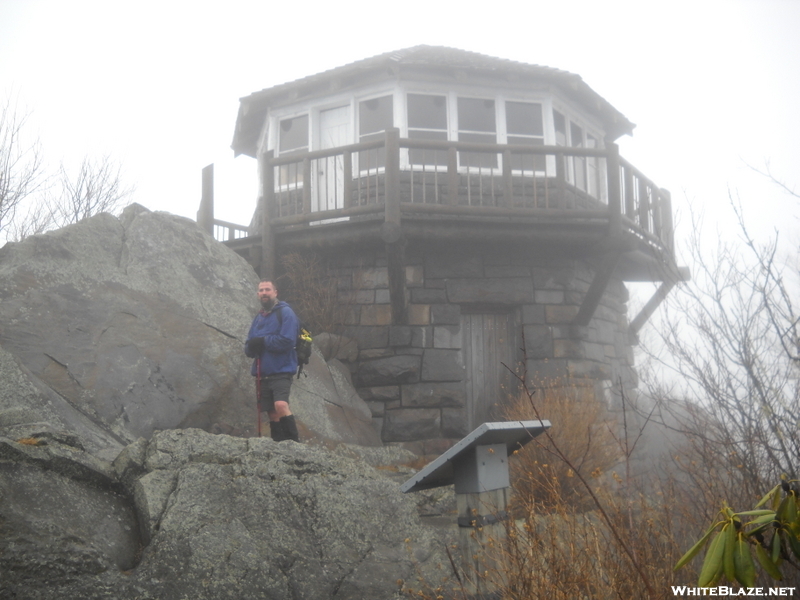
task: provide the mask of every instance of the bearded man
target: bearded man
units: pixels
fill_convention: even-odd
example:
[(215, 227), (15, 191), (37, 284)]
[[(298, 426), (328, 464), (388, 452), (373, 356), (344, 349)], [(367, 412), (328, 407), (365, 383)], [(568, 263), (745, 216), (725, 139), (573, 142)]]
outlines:
[(265, 411), (269, 417), (271, 438), (276, 441), (292, 440), (299, 443), (299, 437), (295, 418), (289, 407), (289, 398), (293, 377), (298, 368), (295, 346), (299, 328), (299, 320), (289, 305), (278, 299), (278, 290), (271, 280), (262, 280), (259, 284), (257, 292), (262, 308), (255, 317), (250, 328), (245, 345), (245, 355), (254, 359), (250, 372), (256, 379), (260, 428), (260, 414)]

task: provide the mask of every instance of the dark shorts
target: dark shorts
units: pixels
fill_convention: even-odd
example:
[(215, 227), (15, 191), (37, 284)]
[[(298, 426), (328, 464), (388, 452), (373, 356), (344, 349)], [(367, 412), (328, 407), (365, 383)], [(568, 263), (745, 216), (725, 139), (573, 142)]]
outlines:
[(262, 412), (269, 412), (274, 410), (276, 402), (280, 401), (289, 402), (290, 390), (294, 376), (290, 373), (262, 377), (259, 384), (259, 410)]

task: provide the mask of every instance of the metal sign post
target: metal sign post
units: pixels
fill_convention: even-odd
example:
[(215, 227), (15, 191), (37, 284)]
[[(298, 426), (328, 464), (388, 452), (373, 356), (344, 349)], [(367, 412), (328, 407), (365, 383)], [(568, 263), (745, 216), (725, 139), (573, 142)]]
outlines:
[(401, 485), (401, 492), (418, 491), (452, 484), (455, 488), (458, 511), (459, 539), (464, 574), (471, 588), (470, 593), (491, 593), (493, 585), (485, 578), (485, 571), (501, 559), (487, 550), (487, 546), (505, 539), (505, 527), (503, 523), (509, 516), (506, 511), (510, 489), (508, 457), (552, 425), (546, 421), (520, 421), (484, 423)]

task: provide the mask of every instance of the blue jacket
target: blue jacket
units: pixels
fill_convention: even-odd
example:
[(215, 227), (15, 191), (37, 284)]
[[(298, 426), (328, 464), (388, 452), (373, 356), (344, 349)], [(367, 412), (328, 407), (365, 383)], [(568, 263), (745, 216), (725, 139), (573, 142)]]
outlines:
[(249, 351), (245, 344), (245, 354), (254, 359), (251, 369), (251, 374), (255, 377), (259, 373), (258, 360), (260, 357), (260, 376), (264, 376), (282, 373), (296, 373), (298, 368), (295, 346), (299, 328), (299, 320), (289, 305), (279, 300), (270, 312), (260, 311), (254, 319), (250, 328), (247, 339), (258, 337), (263, 337), (265, 341), (265, 349), (259, 357)]

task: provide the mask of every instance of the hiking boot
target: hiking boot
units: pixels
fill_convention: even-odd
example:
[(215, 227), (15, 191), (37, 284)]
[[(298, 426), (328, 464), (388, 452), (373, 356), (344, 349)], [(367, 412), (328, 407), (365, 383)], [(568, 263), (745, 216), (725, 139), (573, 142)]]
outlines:
[(285, 427), (281, 421), (269, 421), (271, 437), (274, 441), (279, 442), (288, 439), (286, 435)]
[(299, 443), (299, 435), (294, 415), (289, 415), (280, 418), (280, 423), (283, 428), (284, 435), (283, 440), (291, 440)]

